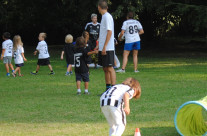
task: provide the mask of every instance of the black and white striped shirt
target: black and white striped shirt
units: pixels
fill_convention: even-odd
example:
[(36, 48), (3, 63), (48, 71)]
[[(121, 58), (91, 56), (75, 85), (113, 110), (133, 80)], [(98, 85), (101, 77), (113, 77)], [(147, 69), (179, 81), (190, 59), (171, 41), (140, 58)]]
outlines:
[(130, 87), (127, 85), (121, 84), (117, 84), (119, 85), (116, 85), (112, 87), (105, 92), (104, 92), (100, 98), (100, 104), (101, 108), (103, 106), (109, 105), (110, 106), (120, 107), (118, 106), (123, 106), (123, 97), (126, 92), (128, 92), (130, 97), (128, 98), (131, 99), (133, 98), (134, 90)]

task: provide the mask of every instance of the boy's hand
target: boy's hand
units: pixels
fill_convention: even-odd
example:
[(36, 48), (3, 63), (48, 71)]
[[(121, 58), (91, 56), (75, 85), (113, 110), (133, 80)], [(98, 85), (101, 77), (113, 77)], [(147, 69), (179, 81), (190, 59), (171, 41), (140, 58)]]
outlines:
[(130, 114), (130, 108), (126, 107), (125, 106), (124, 110), (127, 116), (128, 115)]
[(24, 57), (24, 61), (27, 61), (26, 57), (25, 59)]
[(37, 51), (34, 51), (34, 55), (38, 54), (37, 53)]
[(95, 54), (98, 54), (99, 51), (97, 50), (95, 50)]
[(61, 60), (63, 60), (63, 56), (61, 56)]

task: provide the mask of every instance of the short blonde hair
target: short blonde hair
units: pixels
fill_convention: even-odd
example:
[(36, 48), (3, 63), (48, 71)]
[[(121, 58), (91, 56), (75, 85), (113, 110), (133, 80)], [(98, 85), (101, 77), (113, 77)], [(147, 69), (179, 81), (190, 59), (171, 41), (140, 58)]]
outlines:
[(39, 34), (43, 37), (42, 38), (46, 39), (47, 35), (47, 34), (43, 32)]
[(65, 43), (72, 43), (73, 41), (73, 36), (71, 34), (67, 34), (69, 35), (66, 35), (65, 39)]

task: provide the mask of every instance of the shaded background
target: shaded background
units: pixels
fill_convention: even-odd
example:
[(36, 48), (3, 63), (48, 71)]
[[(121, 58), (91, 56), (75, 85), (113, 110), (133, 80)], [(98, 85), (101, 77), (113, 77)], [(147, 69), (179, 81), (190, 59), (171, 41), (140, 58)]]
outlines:
[[(38, 41), (37, 37), (40, 32), (45, 32), (48, 34), (47, 43), (55, 45), (60, 44), (64, 44), (65, 35), (69, 33), (73, 35), (75, 40), (82, 33), (86, 24), (91, 21), (90, 16), (93, 13), (98, 14), (98, 21), (100, 22), (102, 16), (98, 13), (97, 6), (98, 0), (91, 0), (89, 1), (81, 0), (14, 0), (0, 0), (0, 33), (7, 31), (11, 33), (12, 37), (17, 34), (21, 35), (22, 39), (26, 46), (36, 46)], [(123, 22), (126, 18), (126, 13), (129, 11), (134, 11), (136, 15), (135, 18), (139, 20), (143, 26), (145, 34), (141, 37), (146, 46), (145, 47), (153, 45), (153, 43), (171, 37), (180, 37), (178, 38), (186, 37), (190, 38), (199, 37), (199, 42), (203, 42), (206, 46), (207, 28), (207, 0), (118, 0), (108, 0), (109, 4), (109, 12), (113, 15), (115, 23), (115, 36), (117, 36), (120, 31)]]

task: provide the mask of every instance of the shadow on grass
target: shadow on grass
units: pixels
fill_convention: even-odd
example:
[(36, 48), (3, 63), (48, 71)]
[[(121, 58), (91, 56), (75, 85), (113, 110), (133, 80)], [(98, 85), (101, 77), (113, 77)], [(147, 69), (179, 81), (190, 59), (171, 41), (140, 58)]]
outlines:
[[(141, 128), (141, 135), (144, 136), (153, 136), (151, 135), (156, 136), (180, 136), (174, 127), (153, 127), (151, 128)], [(126, 135), (129, 136), (135, 136), (133, 135)]]

